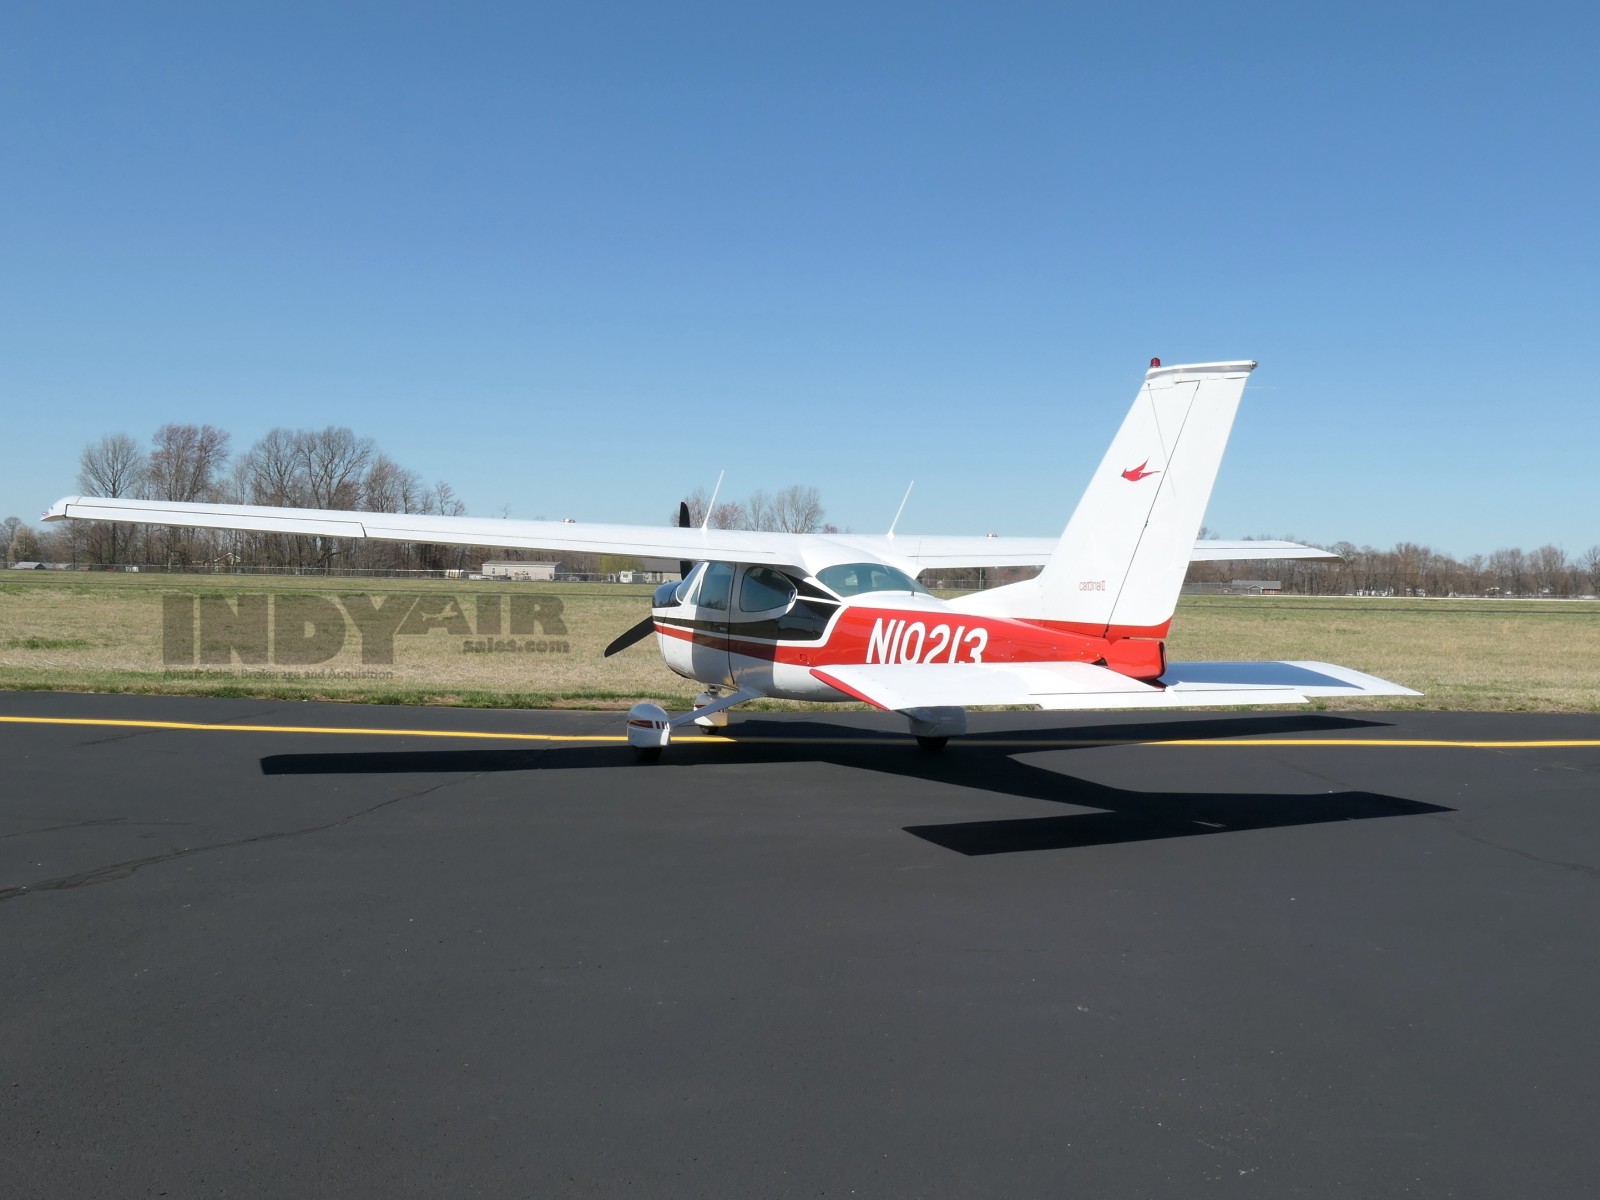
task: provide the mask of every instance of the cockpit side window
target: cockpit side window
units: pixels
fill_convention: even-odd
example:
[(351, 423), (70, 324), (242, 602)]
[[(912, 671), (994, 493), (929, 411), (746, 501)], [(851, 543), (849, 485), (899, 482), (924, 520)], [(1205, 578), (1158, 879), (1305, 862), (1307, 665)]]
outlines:
[(780, 572), (764, 566), (755, 566), (747, 569), (739, 588), (739, 608), (746, 613), (762, 612), (787, 607), (797, 594), (794, 584)]
[(702, 578), (696, 603), (699, 607), (726, 611), (730, 604), (734, 571), (733, 565), (725, 563), (708, 563)]
[(891, 566), (881, 563), (856, 563), (831, 566), (817, 572), (816, 579), (836, 594), (843, 597), (880, 592), (905, 592), (925, 595), (930, 593), (907, 574)]

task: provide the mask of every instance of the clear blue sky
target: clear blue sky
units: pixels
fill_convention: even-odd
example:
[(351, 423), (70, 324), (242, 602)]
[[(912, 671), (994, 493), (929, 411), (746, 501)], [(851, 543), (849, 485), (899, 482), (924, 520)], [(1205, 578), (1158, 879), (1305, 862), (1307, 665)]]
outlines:
[(916, 532), (1057, 532), (1132, 396), (1147, 360), (1259, 359), (1207, 521), (1220, 535), (1425, 542), (1458, 555), (1554, 540), (1573, 553), (1600, 540), (1597, 394), (1600, 20), (1591, 6), (588, 3), (68, 3), (11, 5), (0, 31), (0, 245), (0, 513), (32, 517), (73, 485), (81, 445), (114, 430), (145, 439), (163, 421), (213, 421), (244, 447), (272, 426), (350, 425), (429, 478), (451, 480), (474, 513), (654, 522), (726, 466), (728, 494), (815, 483), (837, 523), (870, 532), (886, 526), (909, 479), (918, 484), (901, 529)]

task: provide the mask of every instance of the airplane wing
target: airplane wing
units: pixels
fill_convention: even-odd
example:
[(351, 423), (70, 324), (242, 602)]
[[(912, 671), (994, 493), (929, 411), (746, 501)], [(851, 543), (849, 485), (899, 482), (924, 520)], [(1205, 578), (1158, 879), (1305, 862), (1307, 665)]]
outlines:
[(43, 515), (44, 522), (72, 519), (278, 533), (435, 544), (518, 548), (648, 557), (702, 559), (781, 566), (799, 565), (794, 535), (750, 531), (523, 520), (157, 501), (120, 498), (67, 497), (57, 502)]
[[(469, 545), (676, 559), (702, 559), (781, 566), (804, 566), (810, 550), (827, 550), (829, 561), (841, 561), (839, 550), (848, 549), (863, 559), (895, 563), (914, 573), (929, 569), (1043, 565), (1056, 548), (1060, 537), (822, 535), (641, 525), (603, 524), (329, 510), (74, 496), (57, 501), (41, 518), (47, 522), (71, 519), (455, 545)], [(1267, 559), (1338, 559), (1338, 555), (1290, 542), (1202, 540), (1196, 543), (1192, 561)]]
[(1398, 695), (1418, 695), (1410, 689), (1334, 664), (1304, 661), (1263, 662), (1173, 663), (1156, 686), (1087, 663), (1024, 663), (835, 665), (811, 669), (817, 679), (859, 700), (888, 711), (947, 706), (1028, 705), (1049, 710), (1163, 708), (1257, 704), (1299, 704), (1311, 697)]
[[(939, 568), (960, 568), (1042, 566), (1059, 546), (1060, 537), (839, 535), (834, 539), (860, 548), (875, 557), (914, 565), (917, 571)], [(1341, 561), (1340, 554), (1292, 542), (1262, 540), (1228, 541), (1205, 539), (1196, 542), (1189, 561), (1305, 560)]]

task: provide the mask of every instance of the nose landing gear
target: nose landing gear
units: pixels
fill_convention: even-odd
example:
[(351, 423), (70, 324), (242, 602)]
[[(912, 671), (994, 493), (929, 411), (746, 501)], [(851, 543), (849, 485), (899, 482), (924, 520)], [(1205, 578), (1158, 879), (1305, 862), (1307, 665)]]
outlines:
[(736, 705), (759, 697), (759, 693), (741, 689), (725, 694), (707, 692), (697, 696), (693, 709), (675, 717), (669, 715), (661, 706), (646, 702), (634, 705), (628, 713), (627, 734), (629, 745), (635, 749), (639, 762), (654, 762), (660, 758), (662, 750), (670, 744), (673, 731), (691, 723), (715, 732), (725, 728), (727, 721), (726, 711)]

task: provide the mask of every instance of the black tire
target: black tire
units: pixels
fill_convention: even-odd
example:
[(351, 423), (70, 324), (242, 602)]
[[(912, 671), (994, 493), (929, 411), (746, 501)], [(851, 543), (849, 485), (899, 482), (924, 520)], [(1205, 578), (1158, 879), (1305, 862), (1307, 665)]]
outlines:
[(635, 752), (636, 761), (641, 764), (649, 764), (658, 762), (662, 754), (662, 747), (649, 747), (647, 748), (637, 748)]
[(921, 750), (928, 753), (936, 753), (942, 751), (950, 739), (946, 736), (930, 736), (918, 735), (915, 740)]

